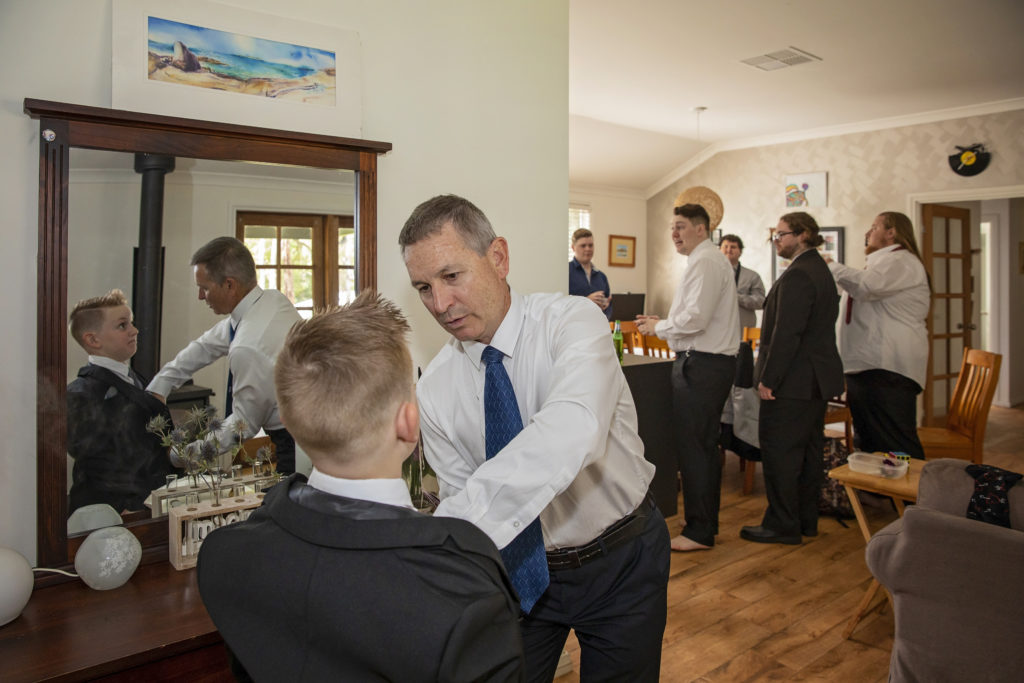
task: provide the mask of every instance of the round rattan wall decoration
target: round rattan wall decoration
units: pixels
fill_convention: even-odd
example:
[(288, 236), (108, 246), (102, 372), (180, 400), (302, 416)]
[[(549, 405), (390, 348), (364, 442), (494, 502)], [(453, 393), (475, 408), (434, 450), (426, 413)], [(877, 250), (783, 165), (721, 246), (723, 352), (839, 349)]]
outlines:
[(702, 186), (693, 186), (680, 193), (675, 200), (674, 208), (686, 204), (699, 204), (707, 211), (710, 219), (710, 230), (715, 230), (721, 222), (724, 211), (722, 202), (718, 194), (709, 188)]

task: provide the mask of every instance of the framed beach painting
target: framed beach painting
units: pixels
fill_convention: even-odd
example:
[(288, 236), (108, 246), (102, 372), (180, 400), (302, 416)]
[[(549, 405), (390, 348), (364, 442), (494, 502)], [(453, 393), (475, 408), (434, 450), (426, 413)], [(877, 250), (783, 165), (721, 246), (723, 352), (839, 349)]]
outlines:
[(353, 138), (361, 138), (361, 70), (358, 33), (336, 27), (308, 23), (202, 0), (179, 0), (171, 4), (154, 0), (113, 0), (112, 107), (125, 110)]
[[(819, 252), (837, 262), (844, 262), (844, 227), (821, 227), (819, 233), (823, 239), (823, 244), (818, 247)], [(780, 257), (777, 252), (774, 252), (775, 245), (773, 240), (772, 245), (773, 252), (772, 259), (772, 282), (776, 281), (790, 264), (791, 260)], [(770, 228), (770, 233), (774, 235), (775, 228)]]
[(616, 235), (609, 235), (609, 266), (635, 267), (636, 247), (636, 237)]

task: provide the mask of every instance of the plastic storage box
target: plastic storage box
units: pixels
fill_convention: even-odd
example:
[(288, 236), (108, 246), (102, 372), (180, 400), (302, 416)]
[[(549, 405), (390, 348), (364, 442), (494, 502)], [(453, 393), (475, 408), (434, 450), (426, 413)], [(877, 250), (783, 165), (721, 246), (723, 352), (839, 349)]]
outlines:
[(893, 479), (905, 476), (909, 468), (909, 463), (894, 457), (862, 452), (854, 452), (849, 455), (848, 460), (851, 470), (856, 472), (879, 476)]

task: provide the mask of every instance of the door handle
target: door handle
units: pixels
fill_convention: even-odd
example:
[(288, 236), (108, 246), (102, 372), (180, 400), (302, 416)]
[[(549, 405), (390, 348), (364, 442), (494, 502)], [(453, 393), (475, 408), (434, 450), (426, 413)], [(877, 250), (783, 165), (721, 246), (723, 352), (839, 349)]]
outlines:
[[(971, 330), (972, 331), (977, 329), (977, 326), (973, 324), (968, 324), (966, 327), (967, 330)], [(960, 330), (966, 329), (963, 323), (957, 323), (956, 327)]]

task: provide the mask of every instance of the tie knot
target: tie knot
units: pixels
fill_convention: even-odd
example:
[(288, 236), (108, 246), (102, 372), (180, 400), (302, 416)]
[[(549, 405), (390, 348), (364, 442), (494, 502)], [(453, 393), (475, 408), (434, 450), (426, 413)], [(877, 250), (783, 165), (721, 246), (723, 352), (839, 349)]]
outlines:
[(504, 354), (499, 350), (491, 346), (487, 346), (483, 352), (482, 357), (483, 361), (487, 364), (499, 363), (503, 360)]

